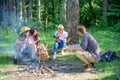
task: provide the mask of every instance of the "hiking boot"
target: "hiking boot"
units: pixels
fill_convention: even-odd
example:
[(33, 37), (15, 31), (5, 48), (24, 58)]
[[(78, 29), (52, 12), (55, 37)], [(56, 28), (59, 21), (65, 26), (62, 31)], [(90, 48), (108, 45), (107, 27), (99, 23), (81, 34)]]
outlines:
[(95, 64), (91, 62), (90, 64), (91, 64), (94, 69), (95, 66), (93, 65)]
[(92, 69), (92, 65), (91, 64), (87, 64), (86, 72), (87, 71), (91, 71)]
[[(84, 68), (88, 68), (88, 64), (86, 64), (85, 63)], [(94, 63), (90, 63), (92, 66), (94, 69)]]

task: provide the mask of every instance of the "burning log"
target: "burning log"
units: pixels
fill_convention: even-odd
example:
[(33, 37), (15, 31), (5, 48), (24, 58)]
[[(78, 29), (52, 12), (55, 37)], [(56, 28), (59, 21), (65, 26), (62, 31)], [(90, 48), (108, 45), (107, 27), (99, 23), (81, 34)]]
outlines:
[(39, 55), (37, 59), (38, 63), (38, 71), (39, 69), (41, 74), (45, 74), (47, 72), (51, 72), (49, 73), (54, 74), (54, 71), (48, 67), (44, 64), (44, 61), (46, 61), (46, 59), (45, 55), (40, 52), (40, 49), (38, 49)]

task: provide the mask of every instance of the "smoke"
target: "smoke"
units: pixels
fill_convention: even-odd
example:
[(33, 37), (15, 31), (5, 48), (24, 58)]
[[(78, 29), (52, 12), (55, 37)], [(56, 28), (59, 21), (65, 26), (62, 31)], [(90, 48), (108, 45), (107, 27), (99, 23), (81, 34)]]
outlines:
[(0, 15), (0, 28), (4, 30), (8, 29), (8, 28), (13, 32), (19, 33), (20, 28), (24, 25), (23, 22), (24, 24), (24, 20), (19, 16), (18, 15), (18, 14), (13, 11), (7, 10), (4, 10), (0, 11), (1, 12)]
[(14, 46), (3, 46), (5, 47), (1, 46), (0, 49), (0, 55), (1, 53), (8, 54), (14, 54), (15, 53)]

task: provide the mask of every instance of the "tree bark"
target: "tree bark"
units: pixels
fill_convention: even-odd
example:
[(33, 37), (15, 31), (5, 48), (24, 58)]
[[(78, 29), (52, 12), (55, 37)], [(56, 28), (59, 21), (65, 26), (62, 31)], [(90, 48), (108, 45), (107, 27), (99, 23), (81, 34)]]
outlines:
[(106, 16), (108, 5), (108, 0), (103, 0), (103, 15), (106, 20), (107, 16), (107, 14)]
[(26, 27), (27, 23), (27, 13), (26, 8), (26, 4), (25, 0), (23, 0), (23, 11), (25, 12), (23, 12), (24, 24)]
[(79, 25), (79, 0), (68, 0), (68, 4), (67, 15), (67, 24), (69, 36), (67, 37), (72, 39), (69, 41), (69, 44), (74, 42), (77, 43), (79, 42), (79, 38), (77, 32), (76, 34), (77, 30), (77, 26)]
[(3, 16), (3, 22), (5, 22), (5, 12), (4, 14), (5, 10), (5, 0), (3, 0), (3, 8), (2, 12)]
[(33, 0), (29, 0), (29, 10), (28, 15), (28, 19), (32, 20), (32, 14), (33, 4)]
[(54, 10), (55, 12), (55, 6), (54, 8), (55, 4), (54, 6), (54, 0), (52, 0), (52, 10), (53, 22), (55, 21), (55, 15)]
[(4, 22), (7, 26), (8, 25), (9, 17), (8, 9), (9, 9), (8, 3), (9, 1), (8, 0), (4, 0), (3, 3), (3, 16)]
[(3, 17), (3, 11), (2, 13), (3, 7), (3, 0), (0, 0), (0, 26), (1, 24), (3, 19), (2, 15)]
[(22, 23), (22, 0), (17, 0), (17, 6), (18, 4), (17, 9), (17, 17), (18, 15), (17, 19), (17, 23)]
[(15, 5), (15, 0), (9, 0), (9, 16), (10, 20), (9, 18), (10, 26), (11, 30), (14, 31), (15, 29), (16, 16)]
[(66, 22), (66, 4), (67, 0), (62, 0), (62, 10), (61, 14), (62, 12), (61, 19), (61, 20), (65, 27), (67, 25)]
[(40, 0), (38, 0), (38, 27), (40, 27)]
[(43, 0), (45, 1), (44, 5), (45, 7), (44, 6), (45, 14), (45, 23), (44, 32), (47, 28), (48, 22), (48, 10), (46, 2), (47, 3), (47, 0)]

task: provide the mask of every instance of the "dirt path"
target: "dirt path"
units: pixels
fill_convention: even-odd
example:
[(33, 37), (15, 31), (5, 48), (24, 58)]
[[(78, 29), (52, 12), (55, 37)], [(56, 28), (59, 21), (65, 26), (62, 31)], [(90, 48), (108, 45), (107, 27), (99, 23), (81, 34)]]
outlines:
[[(48, 67), (52, 66), (54, 70), (55, 74), (55, 75), (50, 74), (52, 73), (46, 73), (43, 75), (39, 75), (39, 76), (34, 74), (30, 72), (25, 69), (26, 66), (22, 65), (16, 65), (10, 66), (7, 70), (3, 69), (0, 68), (0, 80), (91, 80), (99, 78), (98, 75), (99, 74), (94, 74), (89, 72), (85, 72), (83, 68), (83, 65), (81, 65), (78, 63), (69, 63), (59, 62), (55, 63), (53, 62), (49, 62), (47, 63), (46, 63)], [(9, 51), (7, 52), (13, 51), (14, 48), (12, 47), (9, 47), (5, 48), (1, 48), (0, 51)]]
[(34, 74), (26, 70), (26, 66), (22, 65), (14, 65), (12, 68), (11, 66), (8, 70), (2, 71), (6, 73), (6, 75), (1, 77), (0, 80), (91, 80), (99, 78), (98, 75), (99, 74), (94, 74), (89, 72), (85, 72), (81, 65), (78, 66), (78, 63), (69, 63), (57, 62), (59, 63), (54, 63), (54, 66), (51, 62), (50, 65), (45, 65), (48, 66), (53, 65), (55, 74), (54, 75), (49, 72), (44, 73), (46, 74), (41, 74), (39, 75), (34, 73)]

